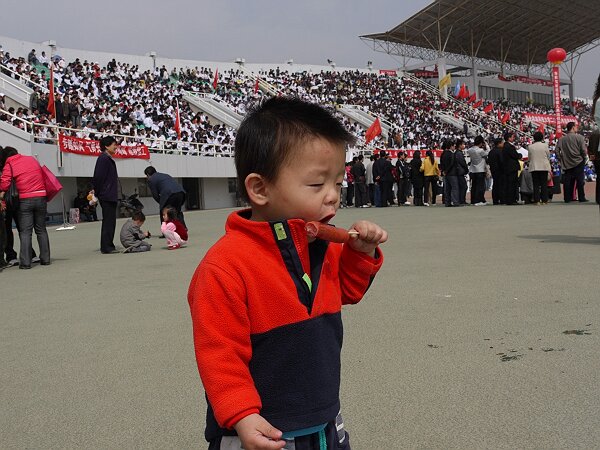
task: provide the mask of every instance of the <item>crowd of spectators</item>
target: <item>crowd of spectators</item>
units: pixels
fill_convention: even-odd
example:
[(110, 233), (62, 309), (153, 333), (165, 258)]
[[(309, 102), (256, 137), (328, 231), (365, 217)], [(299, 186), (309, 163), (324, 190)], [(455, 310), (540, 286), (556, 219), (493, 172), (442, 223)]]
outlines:
[[(197, 154), (212, 150), (230, 154), (235, 135), (234, 128), (219, 124), (212, 124), (206, 114), (194, 111), (183, 97), (186, 91), (209, 95), (243, 116), (248, 105), (261, 99), (265, 94), (256, 88), (256, 80), (241, 70), (219, 71), (216, 88), (212, 87), (216, 76), (212, 69), (204, 67), (168, 69), (164, 66), (142, 71), (138, 66), (112, 60), (105, 66), (80, 59), (67, 63), (60, 57), (54, 57), (55, 123), (69, 129), (61, 132), (85, 138), (97, 138), (110, 134), (122, 135), (124, 142), (141, 142), (152, 148), (172, 150)], [(374, 142), (374, 146), (409, 150), (439, 148), (441, 142), (449, 139), (470, 141), (476, 133), (491, 137), (501, 135), (504, 129), (493, 117), (498, 109), (509, 113), (508, 124), (520, 129), (523, 114), (527, 112), (551, 114), (553, 108), (532, 104), (515, 104), (502, 100), (494, 102), (494, 113), (484, 114), (481, 107), (475, 109), (469, 104), (452, 102), (437, 95), (409, 78), (354, 71), (290, 72), (278, 69), (258, 73), (260, 78), (271, 85), (283, 95), (296, 96), (308, 101), (317, 102), (331, 109), (362, 143), (367, 129), (339, 113), (338, 107), (344, 104), (355, 105), (375, 116), (380, 116), (393, 125), (386, 140), (380, 136)], [(31, 52), (27, 58), (13, 58), (7, 53), (1, 56), (2, 65), (10, 70), (5, 73), (34, 88), (29, 108), (8, 109), (9, 114), (1, 114), (0, 118), (22, 128), (28, 128), (23, 120), (36, 124), (34, 131), (37, 140), (54, 143), (56, 136), (48, 110), (48, 68), (40, 64), (47, 56)], [(442, 121), (436, 112), (450, 113), (458, 119), (465, 119), (478, 127), (475, 134), (467, 125), (461, 129)], [(577, 102), (576, 107), (583, 131), (591, 121), (589, 105)], [(177, 107), (179, 111), (181, 125), (179, 139), (175, 127)], [(522, 145), (529, 143), (529, 134), (522, 134)], [(532, 124), (524, 131), (533, 132), (538, 125)], [(549, 127), (546, 136), (551, 137), (552, 131)], [(0, 108), (5, 109), (0, 96)]]

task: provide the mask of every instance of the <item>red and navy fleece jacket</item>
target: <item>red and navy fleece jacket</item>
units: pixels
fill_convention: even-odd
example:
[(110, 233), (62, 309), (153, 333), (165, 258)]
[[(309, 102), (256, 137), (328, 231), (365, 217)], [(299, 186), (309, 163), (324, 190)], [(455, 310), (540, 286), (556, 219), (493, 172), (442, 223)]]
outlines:
[(309, 245), (304, 227), (305, 221), (298, 219), (276, 222), (258, 222), (249, 220), (250, 210), (231, 213), (226, 224), (226, 233), (207, 253), (195, 272), (190, 285), (188, 295), (193, 324), (194, 341), (197, 363), (208, 401), (206, 438), (209, 442), (217, 436), (235, 434), (232, 428), (239, 420), (253, 413), (259, 413), (274, 426), (285, 432), (314, 426), (333, 420), (339, 411), (340, 359), (343, 333), (340, 306), (360, 301), (383, 262), (383, 254), (377, 249), (375, 258), (353, 250), (350, 246), (317, 240)]

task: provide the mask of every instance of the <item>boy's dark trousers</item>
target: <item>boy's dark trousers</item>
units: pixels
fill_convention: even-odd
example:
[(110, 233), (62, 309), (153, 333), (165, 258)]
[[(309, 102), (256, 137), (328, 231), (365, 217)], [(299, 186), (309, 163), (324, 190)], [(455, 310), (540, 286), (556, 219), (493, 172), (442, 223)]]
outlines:
[[(351, 450), (349, 439), (349, 434), (343, 429), (338, 433), (335, 420), (328, 423), (324, 431), (324, 437), (327, 450)], [(321, 450), (321, 442), (322, 438), (321, 433), (315, 433), (305, 436), (297, 437), (288, 443), (283, 449), (306, 450)], [(240, 450), (239, 444), (234, 446), (225, 444), (223, 437), (219, 437), (210, 442), (208, 450)]]

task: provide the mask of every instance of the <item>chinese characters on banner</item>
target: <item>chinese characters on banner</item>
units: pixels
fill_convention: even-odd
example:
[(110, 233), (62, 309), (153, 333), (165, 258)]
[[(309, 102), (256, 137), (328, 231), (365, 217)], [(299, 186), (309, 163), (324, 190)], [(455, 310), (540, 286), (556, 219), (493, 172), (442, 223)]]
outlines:
[(556, 132), (556, 135), (559, 139), (562, 135), (562, 123), (561, 118), (562, 112), (560, 92), (559, 69), (559, 65), (555, 65), (552, 69), (552, 73), (553, 89), (554, 96)]
[[(59, 147), (61, 152), (65, 152), (87, 156), (97, 156), (101, 154), (99, 141), (68, 136), (59, 133)], [(130, 145), (119, 145), (114, 156), (116, 158), (127, 158), (150, 159), (149, 151), (147, 146), (142, 144), (132, 144)]]
[[(379, 153), (380, 150), (385, 150), (387, 155), (389, 155), (393, 159), (397, 159), (399, 151), (403, 151), (407, 156), (407, 158), (411, 159), (413, 157), (415, 150), (410, 150), (388, 149), (376, 149), (374, 153)], [(442, 153), (442, 149), (432, 149), (434, 157), (439, 158)], [(425, 153), (428, 149), (421, 149), (421, 158), (425, 158)]]
[[(555, 115), (551, 114), (525, 113), (524, 113), (522, 117), (522, 122), (526, 123), (533, 122), (540, 124), (544, 124), (555, 125), (556, 121)], [(561, 116), (561, 125), (565, 125), (569, 122), (573, 122), (578, 123), (578, 119), (574, 116)]]

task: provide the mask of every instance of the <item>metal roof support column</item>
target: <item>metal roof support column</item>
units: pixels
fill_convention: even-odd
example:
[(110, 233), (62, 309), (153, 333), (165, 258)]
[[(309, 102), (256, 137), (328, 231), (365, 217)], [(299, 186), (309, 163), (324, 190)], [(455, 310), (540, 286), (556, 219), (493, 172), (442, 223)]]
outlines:
[[(439, 57), (437, 61), (438, 71), (438, 82), (442, 80), (446, 75), (447, 74), (446, 69), (446, 59), (442, 56)], [(441, 94), (442, 98), (447, 99), (448, 93), (448, 87), (444, 86), (441, 91)]]
[(471, 72), (472, 76), (473, 90), (470, 92), (476, 93), (477, 97), (479, 97), (478, 89), (478, 78), (476, 64), (476, 60), (474, 56), (472, 59), (472, 65)]

